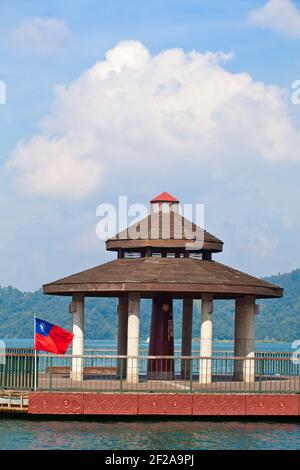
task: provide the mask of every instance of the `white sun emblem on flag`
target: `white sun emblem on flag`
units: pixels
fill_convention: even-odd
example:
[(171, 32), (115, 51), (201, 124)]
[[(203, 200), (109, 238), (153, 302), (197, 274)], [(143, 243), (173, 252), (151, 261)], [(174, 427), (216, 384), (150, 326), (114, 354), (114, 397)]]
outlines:
[(40, 323), (40, 329), (43, 333), (45, 329), (45, 325), (42, 323)]

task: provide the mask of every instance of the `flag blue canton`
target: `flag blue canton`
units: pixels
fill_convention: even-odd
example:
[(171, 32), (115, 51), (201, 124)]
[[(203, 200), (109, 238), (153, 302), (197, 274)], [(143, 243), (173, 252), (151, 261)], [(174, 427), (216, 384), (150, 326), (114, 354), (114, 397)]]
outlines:
[(43, 320), (36, 318), (36, 326), (35, 330), (36, 334), (41, 334), (44, 336), (48, 336), (49, 332), (53, 325), (53, 324), (50, 323), (44, 320)]

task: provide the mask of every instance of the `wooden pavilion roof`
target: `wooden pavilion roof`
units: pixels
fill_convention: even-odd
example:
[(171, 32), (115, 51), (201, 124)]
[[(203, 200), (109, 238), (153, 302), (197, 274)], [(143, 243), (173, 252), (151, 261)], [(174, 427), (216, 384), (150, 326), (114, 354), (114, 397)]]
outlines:
[[(145, 247), (162, 248), (179, 248), (184, 249), (186, 245), (192, 243), (195, 248), (190, 247), (188, 251), (198, 251), (207, 250), (213, 252), (222, 252), (224, 242), (179, 214), (173, 212), (167, 213), (160, 212), (158, 213), (153, 213), (122, 231), (106, 241), (106, 249), (112, 251), (122, 248), (127, 249), (137, 249)], [(134, 236), (138, 233), (138, 237)]]
[(242, 295), (254, 295), (258, 298), (274, 298), (283, 296), (283, 289), (279, 287), (214, 261), (197, 260), (190, 258), (173, 258), (146, 257), (133, 259), (118, 259), (47, 284), (42, 287), (45, 294), (68, 295), (75, 293), (83, 293), (88, 296), (101, 296), (106, 297), (121, 296), (129, 292), (140, 292), (142, 296), (147, 297), (160, 292), (171, 293), (178, 298), (188, 296), (195, 298), (200, 298), (202, 293), (212, 293), (217, 298), (235, 298)]

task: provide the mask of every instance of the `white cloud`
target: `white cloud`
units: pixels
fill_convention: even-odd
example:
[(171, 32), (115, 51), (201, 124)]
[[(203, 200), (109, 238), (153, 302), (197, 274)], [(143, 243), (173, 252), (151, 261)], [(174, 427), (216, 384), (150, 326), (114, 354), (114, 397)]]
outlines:
[(19, 184), (31, 192), (41, 194), (45, 194), (49, 196), (58, 198), (70, 195), (74, 199), (80, 199), (88, 194), (91, 190), (101, 178), (101, 169), (100, 165), (94, 167), (93, 160), (84, 158), (85, 148), (84, 136), (82, 136), (82, 142), (79, 136), (75, 141), (67, 137), (58, 139), (54, 137), (48, 138), (44, 136), (34, 136), (29, 143), (20, 142), (15, 149), (13, 160), (9, 163), (16, 171), (18, 175), (17, 179)]
[(146, 181), (156, 180), (158, 174), (166, 174), (169, 179), (177, 178), (184, 172), (199, 174), (204, 170), (220, 179), (218, 168), (224, 172), (241, 164), (244, 170), (260, 161), (273, 163), (299, 159), (300, 134), (291, 121), (284, 95), (279, 88), (255, 81), (246, 73), (235, 74), (227, 71), (221, 63), (229, 57), (221, 53), (211, 53), (185, 52), (179, 49), (167, 50), (153, 56), (140, 42), (124, 41), (106, 53), (106, 59), (98, 62), (67, 87), (56, 87), (52, 112), (42, 121), (40, 134), (18, 144), (11, 155), (8, 166), (15, 175), (17, 186), (30, 193), (59, 198), (84, 198), (95, 190), (99, 191), (108, 181), (110, 186), (130, 177), (140, 181), (141, 175), (147, 175)]
[(269, 0), (264, 6), (251, 12), (250, 19), (253, 23), (265, 28), (276, 31), (291, 37), (300, 37), (300, 11), (291, 0)]
[(38, 17), (26, 18), (13, 33), (12, 38), (17, 45), (25, 49), (29, 49), (39, 53), (43, 53), (47, 54), (60, 52), (68, 46), (71, 38), (71, 32), (64, 20), (57, 19), (57, 18)]

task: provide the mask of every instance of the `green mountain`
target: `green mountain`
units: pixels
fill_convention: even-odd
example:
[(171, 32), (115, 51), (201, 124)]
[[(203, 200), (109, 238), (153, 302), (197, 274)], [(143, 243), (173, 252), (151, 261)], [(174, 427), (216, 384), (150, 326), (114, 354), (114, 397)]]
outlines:
[[(43, 295), (41, 290), (34, 292), (22, 292), (12, 287), (2, 287), (0, 291), (0, 338), (10, 337), (29, 338), (33, 337), (33, 317), (34, 313), (39, 317), (64, 327), (71, 328), (71, 316), (68, 311), (69, 298)], [(290, 341), (300, 338), (300, 269), (287, 274), (280, 274), (264, 279), (281, 286), (285, 289), (283, 299), (264, 300), (259, 302), (261, 306), (256, 325), (256, 339)], [(86, 314), (85, 318), (86, 338), (93, 339), (115, 339), (117, 332), (117, 299), (102, 298), (96, 299), (92, 298), (86, 300)], [(214, 338), (222, 340), (233, 339), (234, 307), (234, 301), (216, 301), (214, 319)], [(141, 330), (142, 338), (149, 337), (151, 304), (149, 300), (142, 300), (141, 311)], [(175, 301), (174, 306), (175, 337), (180, 339), (182, 301)], [(193, 331), (194, 337), (199, 337), (199, 302), (196, 303)]]

